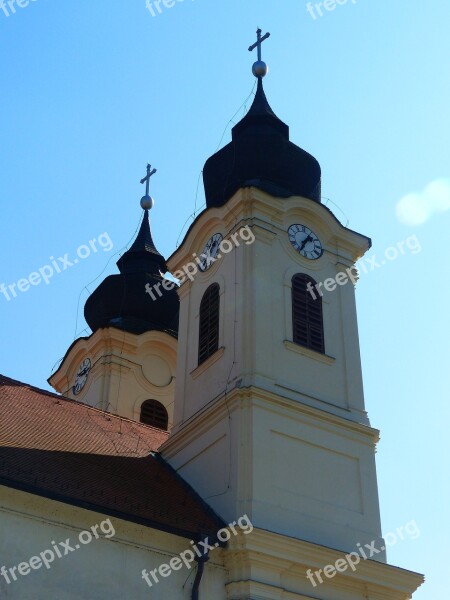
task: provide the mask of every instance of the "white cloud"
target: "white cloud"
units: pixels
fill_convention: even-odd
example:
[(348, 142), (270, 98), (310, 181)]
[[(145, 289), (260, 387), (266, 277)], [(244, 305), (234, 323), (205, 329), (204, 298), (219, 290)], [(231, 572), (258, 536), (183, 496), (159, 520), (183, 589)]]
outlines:
[(407, 194), (400, 199), (396, 206), (396, 213), (400, 222), (406, 225), (415, 226), (423, 224), (436, 213), (442, 213), (450, 209), (450, 178), (442, 178), (434, 181), (427, 185), (424, 191)]

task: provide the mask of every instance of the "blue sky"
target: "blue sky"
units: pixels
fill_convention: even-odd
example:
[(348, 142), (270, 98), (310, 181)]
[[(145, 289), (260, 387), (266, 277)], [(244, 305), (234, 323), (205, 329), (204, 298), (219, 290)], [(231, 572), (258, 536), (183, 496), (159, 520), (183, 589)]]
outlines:
[[(427, 574), (427, 583), (414, 597), (421, 600), (446, 596), (447, 588), (435, 557), (447, 554), (448, 518), (448, 316), (449, 138), (449, 0), (408, 1), (359, 0), (310, 16), (304, 0), (227, 0), (185, 0), (153, 17), (142, 0), (89, 2), (35, 0), (14, 12), (0, 10), (0, 43), (2, 47), (0, 133), (1, 268), (0, 283), (13, 283), (66, 254), (73, 258), (75, 250), (106, 231), (114, 247), (109, 252), (100, 248), (73, 266), (8, 300), (0, 294), (1, 370), (4, 374), (45, 388), (53, 366), (86, 326), (82, 316), (87, 284), (114, 271), (117, 255), (131, 239), (141, 217), (139, 202), (147, 160), (159, 169), (150, 188), (157, 202), (151, 216), (155, 242), (165, 256), (171, 255), (191, 213), (204, 203), (203, 186), (196, 195), (198, 176), (207, 157), (215, 151), (229, 120), (250, 94), (254, 84), (248, 47), (255, 39), (256, 26), (272, 32), (262, 54), (271, 68), (264, 88), (277, 115), (290, 125), (291, 139), (317, 157), (323, 170), (323, 194), (338, 217), (374, 240), (371, 255), (382, 261), (385, 250), (415, 236), (421, 252), (408, 251), (361, 276), (357, 289), (359, 326), (367, 408), (373, 425), (382, 431), (377, 457), (383, 529), (386, 533), (414, 519), (422, 532), (418, 539), (400, 542), (389, 549), (389, 562)], [(437, 180), (444, 181), (424, 193), (426, 187)], [(230, 141), (229, 127), (222, 143)]]

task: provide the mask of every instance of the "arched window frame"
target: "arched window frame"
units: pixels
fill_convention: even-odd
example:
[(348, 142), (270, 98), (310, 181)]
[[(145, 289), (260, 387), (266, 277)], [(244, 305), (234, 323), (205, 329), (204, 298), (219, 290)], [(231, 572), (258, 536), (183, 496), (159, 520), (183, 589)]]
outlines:
[(150, 399), (145, 401), (141, 404), (140, 415), (140, 422), (147, 425), (166, 431), (168, 430), (168, 412), (164, 405), (160, 402), (154, 399)]
[(302, 273), (296, 273), (292, 278), (292, 338), (294, 343), (320, 353), (325, 354), (325, 346), (323, 320), (323, 314), (322, 297), (315, 289), (312, 294), (310, 290), (316, 286), (316, 281), (309, 275)]
[(198, 354), (198, 365), (203, 363), (219, 349), (220, 310), (220, 286), (216, 283), (212, 283), (207, 289), (203, 295), (200, 305), (199, 314), (199, 331)]

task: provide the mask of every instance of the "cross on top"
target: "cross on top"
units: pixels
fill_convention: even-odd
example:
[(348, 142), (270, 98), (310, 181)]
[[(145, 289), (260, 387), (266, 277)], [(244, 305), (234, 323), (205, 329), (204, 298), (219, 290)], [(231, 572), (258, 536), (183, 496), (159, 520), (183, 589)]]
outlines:
[(150, 164), (147, 164), (147, 175), (143, 178), (140, 181), (141, 184), (146, 183), (146, 196), (150, 195), (149, 194), (149, 187), (150, 179), (157, 171), (156, 169), (152, 169)]
[(258, 57), (258, 61), (261, 61), (261, 50), (262, 42), (269, 38), (270, 37), (270, 33), (266, 33), (265, 35), (261, 37), (262, 31), (259, 27), (257, 30), (257, 42), (256, 42), (247, 49), (251, 52), (256, 48), (257, 48)]

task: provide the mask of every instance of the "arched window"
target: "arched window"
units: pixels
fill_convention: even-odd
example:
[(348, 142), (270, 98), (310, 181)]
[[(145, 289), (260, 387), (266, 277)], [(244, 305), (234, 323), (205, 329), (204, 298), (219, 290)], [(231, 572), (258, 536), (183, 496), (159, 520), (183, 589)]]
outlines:
[(168, 414), (166, 409), (163, 404), (155, 400), (145, 400), (141, 406), (140, 418), (140, 422), (163, 430), (167, 431), (168, 427)]
[(219, 298), (220, 290), (219, 285), (215, 283), (210, 286), (204, 294), (200, 305), (199, 326), (199, 341), (198, 364), (202, 363), (219, 349), (219, 314), (220, 302)]
[(322, 305), (322, 298), (318, 292), (314, 287), (316, 284), (315, 280), (306, 274), (295, 274), (292, 279), (292, 303), (293, 325), (293, 342), (321, 353), (325, 353), (324, 340)]

